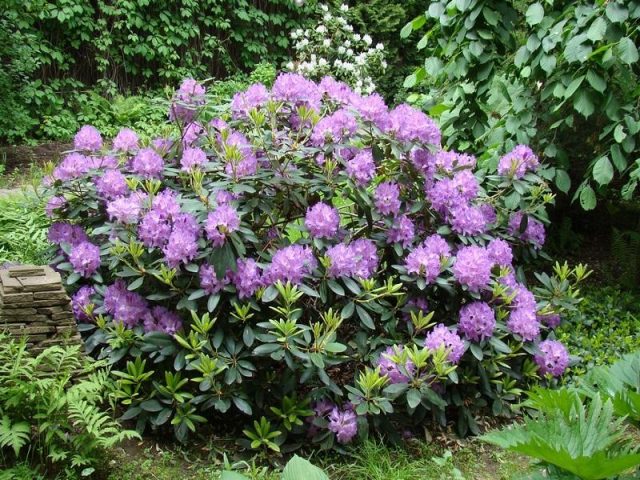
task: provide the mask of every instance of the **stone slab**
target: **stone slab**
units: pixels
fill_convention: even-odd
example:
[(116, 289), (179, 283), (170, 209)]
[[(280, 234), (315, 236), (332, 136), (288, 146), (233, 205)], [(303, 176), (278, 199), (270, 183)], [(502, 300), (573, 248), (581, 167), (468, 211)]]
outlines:
[(58, 288), (57, 290), (47, 291), (34, 292), (34, 300), (69, 300), (65, 290)]
[(22, 289), (22, 285), (18, 279), (9, 276), (9, 270), (0, 270), (0, 282), (2, 285), (4, 292), (9, 293), (20, 292)]
[(51, 306), (49, 307), (43, 307), (37, 308), (37, 313), (42, 314), (47, 314), (47, 315), (63, 313), (71, 313), (71, 309), (67, 306)]
[(6, 315), (7, 312), (3, 312), (5, 313), (0, 314), (0, 323), (10, 324), (21, 323), (46, 323), (51, 319), (45, 315)]
[(14, 315), (20, 316), (29, 315), (34, 315), (38, 313), (36, 309), (34, 308), (16, 308), (12, 309), (2, 308), (2, 313), (3, 311), (5, 316)]
[(10, 328), (8, 329), (10, 333), (16, 333), (22, 335), (32, 335), (52, 333), (56, 332), (56, 326), (26, 326), (21, 328)]
[(33, 301), (33, 293), (29, 292), (21, 293), (4, 293), (2, 289), (0, 289), (0, 303), (7, 305), (18, 304)]
[(47, 274), (47, 270), (51, 270), (50, 267), (31, 265), (26, 264), (22, 265), (13, 266), (8, 269), (9, 276), (14, 278), (16, 277), (39, 276)]
[(60, 290), (61, 280), (60, 274), (52, 271), (49, 274), (41, 276), (25, 277), (16, 277), (22, 285), (25, 292), (35, 292), (55, 290)]

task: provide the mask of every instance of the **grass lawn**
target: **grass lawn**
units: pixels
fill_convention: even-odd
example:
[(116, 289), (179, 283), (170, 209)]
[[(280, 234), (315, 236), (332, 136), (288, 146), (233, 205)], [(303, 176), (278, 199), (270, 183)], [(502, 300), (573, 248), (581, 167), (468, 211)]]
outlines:
[[(461, 441), (452, 451), (437, 445), (414, 439), (407, 442), (402, 447), (393, 447), (372, 441), (353, 447), (347, 454), (339, 455), (335, 453), (316, 453), (308, 459), (324, 469), (332, 480), (442, 480), (446, 479), (491, 480), (512, 479), (515, 473), (524, 473), (532, 467), (527, 459), (482, 443), (476, 440)], [(113, 451), (113, 457), (104, 468), (108, 473), (107, 480), (175, 480), (179, 479), (208, 480), (217, 479), (225, 464), (225, 451), (212, 444), (200, 447), (176, 448), (162, 447), (150, 441), (130, 443)], [(232, 454), (227, 453), (228, 463), (238, 471), (256, 480), (276, 480), (280, 478), (277, 465), (268, 468), (267, 460), (255, 457), (247, 461), (238, 461), (231, 458)]]

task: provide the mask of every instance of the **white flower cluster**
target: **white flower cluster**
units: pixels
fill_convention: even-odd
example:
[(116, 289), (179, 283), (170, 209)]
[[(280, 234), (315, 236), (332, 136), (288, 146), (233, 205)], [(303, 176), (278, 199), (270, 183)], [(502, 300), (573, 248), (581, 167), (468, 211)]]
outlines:
[(374, 92), (376, 87), (373, 79), (383, 73), (388, 67), (384, 57), (385, 53), (383, 43), (373, 44), (373, 39), (368, 35), (362, 35), (354, 33), (354, 29), (343, 15), (348, 11), (349, 7), (345, 4), (341, 5), (338, 12), (332, 12), (327, 5), (320, 4), (320, 20), (316, 28), (296, 29), (290, 33), (296, 54), (295, 59), (286, 65), (287, 70), (299, 73), (317, 81), (326, 75), (331, 75), (351, 86), (356, 93), (367, 94)]

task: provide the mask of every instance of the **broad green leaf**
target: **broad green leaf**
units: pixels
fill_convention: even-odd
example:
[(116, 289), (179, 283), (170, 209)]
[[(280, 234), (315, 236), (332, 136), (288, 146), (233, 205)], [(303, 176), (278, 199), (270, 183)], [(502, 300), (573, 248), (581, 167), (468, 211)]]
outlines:
[(628, 135), (624, 132), (624, 127), (622, 124), (618, 124), (614, 130), (614, 138), (617, 143), (622, 143)]
[(556, 57), (553, 55), (543, 55), (540, 60), (540, 67), (548, 74), (549, 74), (555, 69), (557, 61), (556, 62)]
[(617, 170), (620, 172), (624, 171), (626, 168), (628, 163), (626, 158), (622, 152), (619, 145), (615, 144), (611, 146), (610, 150), (612, 161)]
[(618, 55), (623, 62), (627, 64), (632, 64), (638, 61), (639, 58), (638, 49), (637, 47), (631, 39), (627, 37), (623, 37), (618, 43), (615, 48)]
[(581, 189), (579, 197), (581, 206), (585, 210), (590, 210), (594, 209), (597, 203), (595, 193), (591, 186), (587, 185)]
[(230, 471), (223, 471), (220, 480), (250, 480), (249, 477), (243, 475), (239, 473)]
[(407, 38), (411, 33), (413, 29), (412, 28), (412, 22), (409, 22), (401, 29), (400, 34), (401, 38)]
[(606, 90), (607, 84), (605, 80), (593, 70), (588, 70), (586, 77), (589, 83), (593, 89), (597, 91), (602, 93)]
[(542, 20), (544, 16), (544, 9), (541, 3), (537, 2), (531, 5), (530, 5), (526, 12), (526, 20), (529, 25), (533, 26), (539, 24)]
[(571, 97), (576, 91), (582, 83), (585, 77), (583, 74), (582, 76), (575, 78), (569, 85), (564, 92), (564, 98), (567, 99)]
[(589, 91), (583, 89), (577, 92), (574, 98), (573, 105), (576, 111), (580, 112), (586, 119), (593, 113), (595, 108), (594, 104), (591, 99)]
[(627, 20), (629, 13), (626, 7), (614, 1), (610, 1), (607, 5), (605, 12), (610, 21), (614, 23), (621, 23)]
[(582, 63), (585, 62), (592, 51), (592, 47), (584, 42), (586, 39), (586, 35), (577, 35), (567, 42), (563, 53), (566, 60), (570, 63), (578, 62)]
[(281, 480), (329, 480), (329, 477), (319, 468), (310, 463), (309, 461), (294, 454), (294, 457), (288, 462), (283, 471)]
[(590, 40), (594, 42), (602, 40), (604, 37), (605, 32), (606, 34), (607, 22), (601, 17), (597, 17), (592, 23), (589, 28), (587, 32), (587, 36)]
[(596, 163), (593, 168), (593, 177), (600, 185), (604, 185), (608, 184), (612, 180), (614, 171), (613, 172), (613, 167), (608, 157), (602, 156)]
[(555, 177), (555, 183), (559, 190), (566, 194), (570, 190), (571, 184), (571, 180), (569, 174), (565, 170), (557, 169)]

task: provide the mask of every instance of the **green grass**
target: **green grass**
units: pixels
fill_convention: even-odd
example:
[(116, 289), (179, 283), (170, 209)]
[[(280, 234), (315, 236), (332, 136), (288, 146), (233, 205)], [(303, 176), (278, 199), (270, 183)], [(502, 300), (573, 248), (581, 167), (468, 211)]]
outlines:
[(0, 264), (6, 262), (44, 264), (48, 260), (46, 252), (49, 246), (47, 239), (47, 232), (49, 221), (44, 212), (44, 200), (33, 193), (26, 192), (0, 196)]

